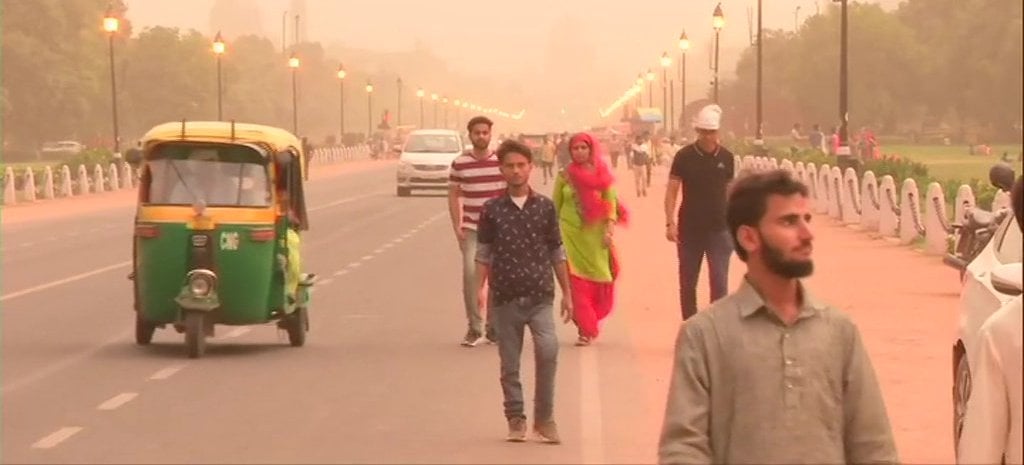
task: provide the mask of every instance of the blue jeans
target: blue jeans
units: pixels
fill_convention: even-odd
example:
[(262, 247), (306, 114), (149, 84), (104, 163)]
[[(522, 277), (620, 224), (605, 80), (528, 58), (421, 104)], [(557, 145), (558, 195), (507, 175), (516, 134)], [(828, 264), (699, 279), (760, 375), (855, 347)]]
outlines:
[(529, 327), (534, 342), (535, 364), (535, 382), (534, 415), (535, 421), (552, 420), (557, 357), (559, 349), (553, 314), (553, 299), (548, 299), (539, 302), (526, 299), (517, 299), (510, 302), (493, 306), (494, 322), (498, 340), (498, 349), (500, 360), (500, 378), (504, 399), (504, 414), (507, 419), (518, 418), (525, 418), (523, 393), (519, 373), (525, 328)]
[(706, 255), (709, 266), (709, 277), (712, 303), (728, 294), (728, 272), (731, 255), (733, 251), (733, 240), (728, 230), (703, 233), (697, 233), (690, 231), (680, 231), (677, 244), (677, 248), (679, 268), (679, 280), (680, 302), (683, 320), (690, 318), (697, 313), (696, 290), (702, 262)]

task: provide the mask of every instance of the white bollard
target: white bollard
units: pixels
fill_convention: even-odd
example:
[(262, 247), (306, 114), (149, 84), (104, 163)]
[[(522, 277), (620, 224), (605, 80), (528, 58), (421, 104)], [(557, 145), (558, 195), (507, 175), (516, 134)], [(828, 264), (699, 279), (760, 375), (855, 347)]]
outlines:
[(106, 183), (104, 177), (104, 173), (102, 168), (99, 164), (95, 164), (93, 171), (93, 180), (92, 180), (94, 191), (95, 193), (99, 193), (104, 192), (106, 187)]
[(816, 205), (821, 194), (818, 192), (817, 179), (817, 171), (814, 163), (808, 163), (805, 168), (806, 169), (805, 178), (805, 184), (807, 184), (811, 192), (812, 205), (814, 205), (816, 211)]
[(115, 191), (120, 189), (121, 187), (119, 179), (119, 175), (117, 167), (115, 163), (111, 163), (108, 167), (107, 172), (107, 179), (110, 192), (111, 191)]
[(62, 165), (60, 169), (60, 183), (59, 194), (61, 198), (74, 196), (73, 185), (70, 170), (67, 165)]
[(78, 186), (77, 195), (84, 195), (89, 194), (92, 190), (90, 184), (91, 184), (91, 180), (88, 175), (88, 171), (85, 165), (78, 165), (77, 174), (77, 182)]
[(899, 216), (896, 211), (898, 199), (898, 194), (896, 189), (895, 182), (891, 175), (884, 175), (881, 179), (879, 190), (880, 201), (879, 216), (879, 225), (878, 229), (879, 233), (882, 237), (893, 237), (897, 235), (899, 224)]
[(899, 242), (903, 245), (908, 245), (915, 241), (920, 235), (917, 221), (922, 219), (920, 207), (920, 198), (918, 188), (914, 179), (909, 178), (904, 180), (901, 188), (900, 197), (900, 213)]
[(829, 165), (823, 164), (819, 169), (815, 181), (817, 190), (819, 194), (816, 207), (819, 214), (825, 214), (829, 213), (829, 204), (831, 201), (831, 188), (829, 185), (828, 179), (831, 174), (831, 169)]
[(753, 157), (748, 155), (743, 157), (742, 165), (742, 169), (746, 170), (757, 171), (756, 163)]
[[(777, 158), (772, 158), (769, 161), (769, 165), (770, 163), (772, 170), (781, 168)], [(785, 162), (789, 162), (790, 170), (792, 169), (792, 164), (793, 163), (788, 160)]]
[(950, 231), (947, 230), (948, 223), (945, 219), (946, 213), (946, 204), (943, 190), (941, 185), (937, 182), (933, 182), (928, 185), (925, 200), (925, 210), (924, 223), (926, 244), (925, 249), (926, 253), (940, 255), (946, 253), (948, 248), (947, 242)]
[(963, 184), (958, 188), (955, 200), (953, 222), (955, 224), (963, 224), (965, 219), (966, 212), (970, 209), (975, 207), (976, 201), (973, 191), (969, 185)]
[(779, 167), (784, 170), (790, 173), (795, 174), (795, 167), (792, 161), (788, 160), (783, 160), (783, 161)]
[(44, 178), (43, 193), (44, 199), (51, 200), (55, 198), (55, 187), (53, 170), (50, 166), (46, 166), (44, 170)]
[(803, 162), (798, 162), (794, 164), (794, 174), (798, 180), (806, 184), (806, 168)]
[(843, 199), (842, 210), (842, 219), (845, 224), (856, 224), (860, 222), (861, 213), (858, 208), (863, 209), (863, 200), (860, 196), (860, 188), (856, 172), (851, 168), (847, 168), (842, 177), (842, 194), (841, 199)]
[(838, 167), (831, 167), (827, 181), (830, 194), (828, 208), (828, 213), (831, 218), (842, 221), (843, 219), (843, 205), (846, 196), (842, 183), (842, 173)]
[(1011, 209), (1012, 205), (1010, 196), (1006, 191), (999, 190), (995, 195), (992, 202), (992, 206), (991, 211), (996, 212), (1004, 208)]
[(869, 231), (877, 231), (879, 226), (880, 204), (880, 199), (877, 181), (873, 172), (869, 170), (865, 172), (861, 180), (860, 191), (860, 203), (861, 207), (860, 224), (863, 229)]
[(130, 164), (126, 162), (122, 162), (120, 169), (121, 184), (123, 189), (133, 189), (135, 185), (132, 175), (132, 170)]
[(4, 197), (4, 205), (15, 205), (17, 202), (16, 181), (14, 172), (11, 167), (7, 167), (4, 172), (3, 185), (4, 189), (3, 193)]
[(22, 189), (24, 194), (23, 196), (26, 202), (36, 202), (36, 187), (34, 171), (28, 167), (23, 176), (23, 182)]

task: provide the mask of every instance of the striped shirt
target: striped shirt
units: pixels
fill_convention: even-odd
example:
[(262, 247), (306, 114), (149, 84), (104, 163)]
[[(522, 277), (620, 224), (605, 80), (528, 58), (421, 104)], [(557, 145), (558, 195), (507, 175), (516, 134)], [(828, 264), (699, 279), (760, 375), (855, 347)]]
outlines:
[(476, 230), (484, 203), (490, 199), (504, 194), (507, 186), (503, 176), (500, 171), (500, 165), (496, 153), (491, 153), (485, 160), (478, 160), (468, 151), (453, 160), (448, 181), (461, 187), (462, 207), (462, 228)]

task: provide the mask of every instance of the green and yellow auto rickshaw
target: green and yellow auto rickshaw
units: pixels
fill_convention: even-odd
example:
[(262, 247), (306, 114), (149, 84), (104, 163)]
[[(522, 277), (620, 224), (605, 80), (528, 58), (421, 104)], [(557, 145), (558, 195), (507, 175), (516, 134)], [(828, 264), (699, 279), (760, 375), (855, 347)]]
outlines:
[(133, 244), (133, 282), (136, 319), (136, 343), (149, 345), (156, 329), (170, 325), (184, 335), (188, 356), (196, 359), (205, 353), (206, 337), (213, 337), (215, 325), (258, 325), (276, 321), (279, 328), (286, 330), (291, 346), (303, 346), (309, 327), (310, 290), (316, 276), (300, 273), (299, 234), (309, 228), (303, 186), (305, 163), (301, 141), (286, 130), (266, 126), (228, 122), (195, 122), (181, 121), (154, 126), (142, 139), (142, 158)]

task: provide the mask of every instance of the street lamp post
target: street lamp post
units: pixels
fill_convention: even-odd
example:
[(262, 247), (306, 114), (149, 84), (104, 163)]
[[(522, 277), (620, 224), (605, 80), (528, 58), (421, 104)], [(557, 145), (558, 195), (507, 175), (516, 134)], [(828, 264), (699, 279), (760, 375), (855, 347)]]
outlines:
[(443, 127), (447, 129), (448, 127), (448, 108), (449, 100), (447, 97), (443, 97), (442, 100), (442, 104), (444, 108), (443, 113)]
[(111, 84), (112, 113), (113, 121), (113, 150), (115, 154), (120, 153), (119, 138), (119, 132), (116, 79), (114, 49), (114, 35), (118, 32), (119, 26), (119, 19), (115, 16), (111, 7), (108, 7), (103, 22), (103, 28), (108, 33), (109, 53), (109, 57)]
[(668, 69), (671, 65), (671, 59), (666, 51), (664, 52), (661, 58), (661, 64), (663, 68), (663, 77), (662, 81), (663, 89), (663, 127), (667, 133), (672, 132), (669, 128), (669, 121), (670, 119), (668, 105)]
[(297, 136), (299, 135), (298, 130), (298, 120), (297, 97), (297, 71), (300, 65), (300, 61), (293, 52), (290, 58), (288, 64), (292, 71), (292, 77), (293, 123), (293, 133)]
[(715, 31), (714, 81), (714, 89), (713, 94), (715, 103), (719, 103), (719, 65), (720, 43), (720, 33), (725, 24), (725, 18), (720, 3), (717, 4), (713, 14), (713, 27)]
[(400, 126), (402, 123), (402, 92), (403, 82), (400, 76), (397, 79), (397, 103), (396, 122), (396, 126)]
[(839, 146), (837, 150), (837, 161), (841, 168), (851, 166), (853, 158), (850, 151), (848, 135), (849, 112), (848, 107), (848, 0), (833, 0), (841, 3), (841, 35), (840, 54), (839, 111), (840, 115)]
[(340, 64), (337, 72), (337, 76), (339, 80), (339, 124), (340, 126), (339, 145), (343, 145), (345, 130), (345, 117), (344, 113), (345, 107), (344, 79), (348, 76), (343, 64)]
[(654, 74), (652, 70), (648, 69), (646, 73), (646, 78), (648, 86), (648, 107), (653, 107), (653, 88)]
[(681, 105), (680, 112), (680, 129), (683, 129), (685, 122), (686, 96), (686, 63), (687, 53), (690, 47), (690, 42), (684, 29), (679, 38), (680, 58), (679, 76), (681, 93), (680, 100)]
[(763, 37), (762, 14), (762, 0), (758, 0), (757, 7), (757, 39), (756, 102), (756, 131), (754, 144), (758, 147), (762, 147), (764, 142), (763, 127)]
[(368, 99), (368, 138), (372, 137), (373, 131), (373, 109), (372, 98), (374, 87), (370, 81), (368, 80), (365, 88), (367, 93)]
[(433, 102), (433, 125), (435, 128), (438, 127), (438, 101), (439, 97), (437, 93), (432, 93), (431, 98)]
[(215, 37), (212, 47), (213, 52), (216, 56), (217, 70), (217, 114), (218, 121), (223, 120), (222, 103), (223, 96), (222, 87), (222, 61), (221, 59), (226, 50), (226, 46), (222, 38), (221, 32), (218, 31)]
[(423, 99), (425, 95), (425, 91), (421, 88), (419, 88), (416, 94), (419, 100), (419, 125), (421, 129), (424, 127), (424, 104)]

